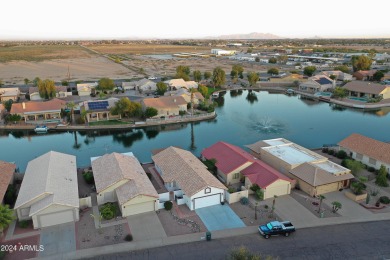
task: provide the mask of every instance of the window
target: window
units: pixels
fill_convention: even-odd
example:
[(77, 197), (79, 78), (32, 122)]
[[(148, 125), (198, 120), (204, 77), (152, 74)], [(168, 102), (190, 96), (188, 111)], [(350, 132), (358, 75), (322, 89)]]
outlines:
[(363, 155), (358, 153), (356, 153), (356, 159), (361, 160), (363, 159)]
[(234, 173), (233, 175), (233, 179), (238, 179), (239, 177), (239, 173)]
[(376, 160), (372, 158), (369, 158), (369, 163), (373, 165), (376, 165)]
[(210, 193), (211, 193), (211, 188), (209, 187), (205, 189), (205, 194)]

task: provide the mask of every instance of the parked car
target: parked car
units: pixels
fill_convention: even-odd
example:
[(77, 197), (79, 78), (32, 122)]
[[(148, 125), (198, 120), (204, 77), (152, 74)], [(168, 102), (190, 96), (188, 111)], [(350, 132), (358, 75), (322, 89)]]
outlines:
[(259, 232), (263, 237), (267, 239), (271, 236), (283, 235), (287, 237), (293, 232), (295, 231), (295, 227), (293, 225), (290, 221), (278, 222), (280, 221), (273, 221), (258, 227)]
[(147, 79), (151, 80), (156, 80), (158, 78), (156, 77), (152, 76)]

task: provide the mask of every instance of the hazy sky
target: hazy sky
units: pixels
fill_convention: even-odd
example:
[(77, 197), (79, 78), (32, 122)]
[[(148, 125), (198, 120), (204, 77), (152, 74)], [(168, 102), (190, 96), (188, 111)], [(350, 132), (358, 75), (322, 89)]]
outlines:
[(6, 0), (1, 2), (0, 29), (0, 39), (26, 39), (105, 38), (124, 38), (128, 37), (153, 38), (184, 38), (214, 36), (230, 34), (258, 32), (275, 34), (284, 37), (390, 37), (390, 24), (387, 13), (390, 8), (390, 0), (372, 0), (363, 4), (358, 1), (328, 0), (329, 1), (297, 0), (271, 1), (252, 0), (233, 1), (205, 0), (188, 1), (180, 0), (81, 0)]

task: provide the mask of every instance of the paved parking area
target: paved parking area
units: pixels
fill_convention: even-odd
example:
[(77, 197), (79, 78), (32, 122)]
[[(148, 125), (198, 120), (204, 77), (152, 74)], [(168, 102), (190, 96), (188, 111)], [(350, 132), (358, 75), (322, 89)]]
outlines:
[(136, 241), (167, 237), (167, 236), (161, 223), (155, 212), (149, 212), (147, 213), (139, 214), (127, 217), (129, 228), (134, 240)]
[(65, 224), (53, 226), (53, 227), (41, 228), (40, 245), (44, 246), (44, 251), (40, 252), (39, 255), (41, 257), (56, 254), (68, 252), (76, 250), (75, 229), (75, 222), (71, 222)]
[(221, 230), (226, 229), (245, 227), (245, 225), (243, 222), (230, 207), (230, 206), (226, 204), (224, 205), (216, 205), (204, 208), (196, 209), (196, 212), (209, 231)]

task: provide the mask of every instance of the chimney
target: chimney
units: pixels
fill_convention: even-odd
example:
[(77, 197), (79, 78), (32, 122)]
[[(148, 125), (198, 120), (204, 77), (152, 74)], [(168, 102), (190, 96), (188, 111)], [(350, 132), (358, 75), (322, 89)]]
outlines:
[(176, 99), (172, 100), (175, 102), (173, 103), (176, 103)]
[(24, 111), (26, 109), (25, 104), (25, 102), (22, 102), (22, 107)]

